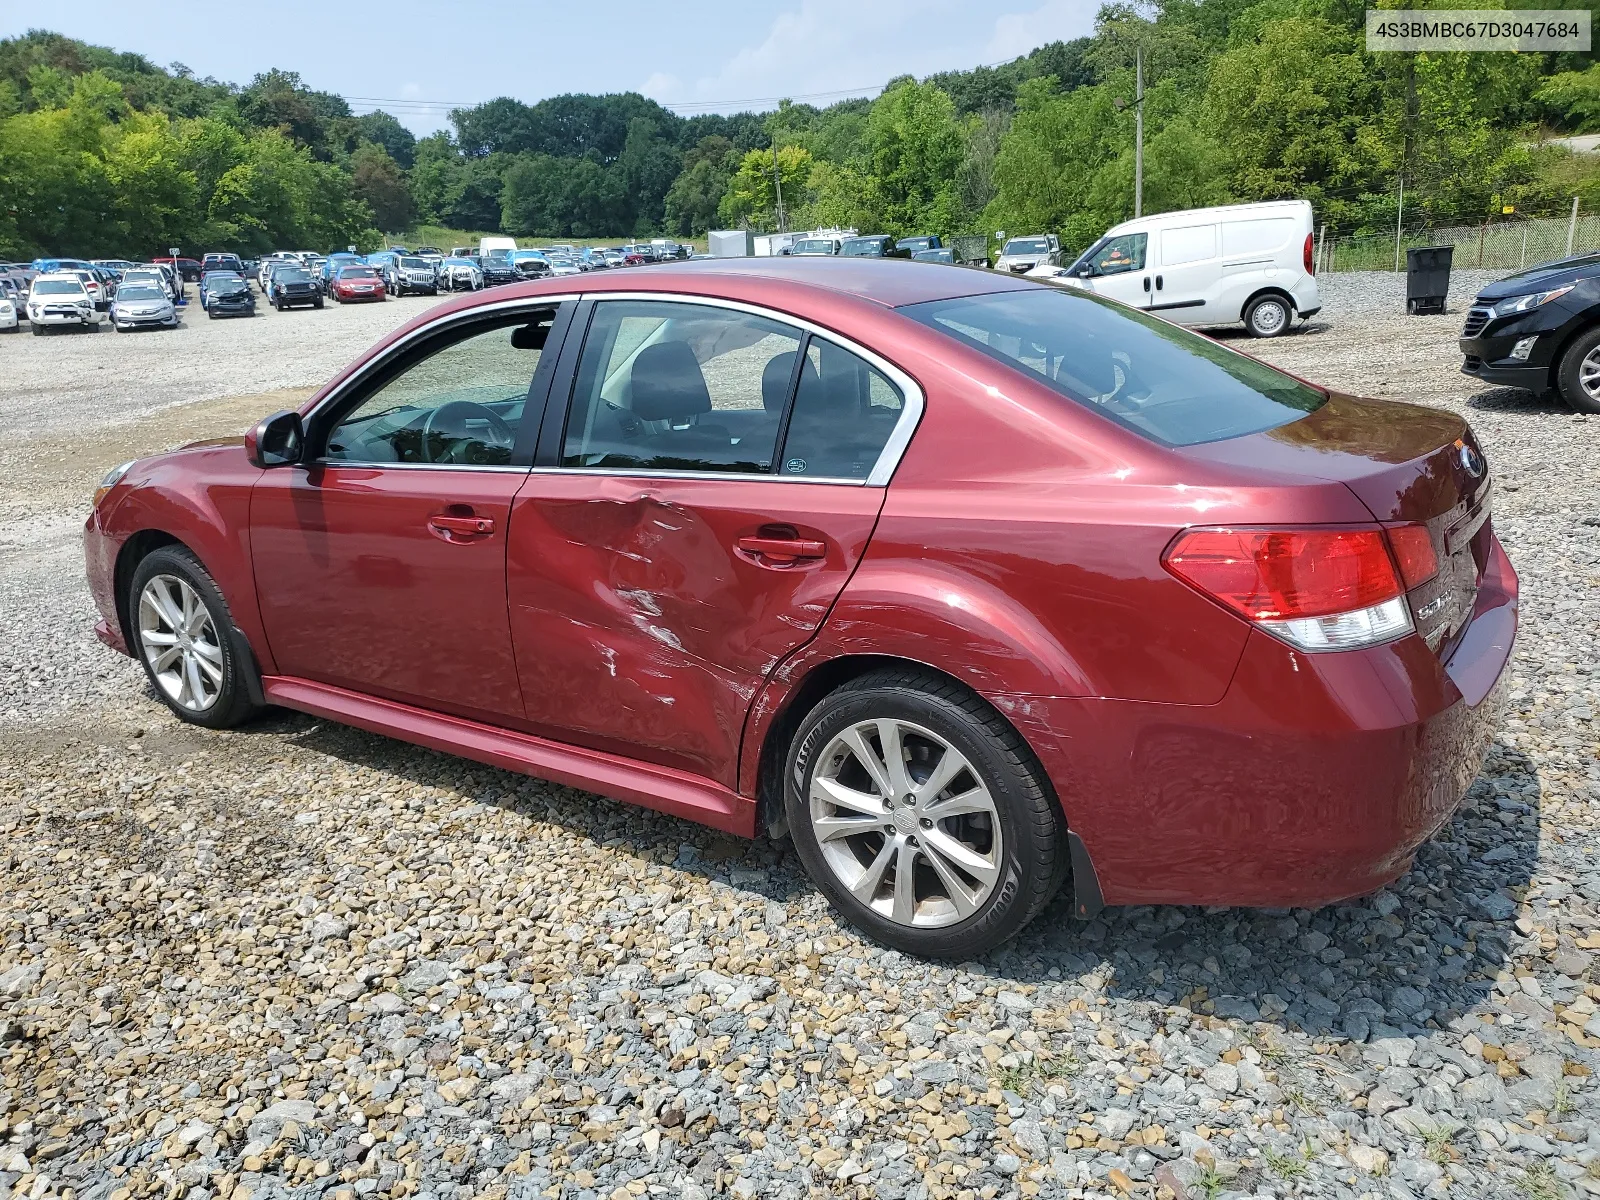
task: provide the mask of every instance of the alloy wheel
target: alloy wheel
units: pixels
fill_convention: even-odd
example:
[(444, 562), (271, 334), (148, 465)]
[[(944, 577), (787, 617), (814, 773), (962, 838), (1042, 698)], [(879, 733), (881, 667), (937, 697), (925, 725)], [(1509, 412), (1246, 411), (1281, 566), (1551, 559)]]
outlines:
[(139, 597), (138, 620), (140, 645), (156, 683), (171, 701), (192, 712), (204, 712), (216, 703), (224, 682), (224, 657), (215, 623), (197, 591), (185, 580), (172, 574), (158, 574), (149, 579)]
[(1600, 346), (1596, 346), (1588, 352), (1579, 365), (1578, 372), (1578, 382), (1583, 391), (1591, 400), (1600, 401)]
[(856, 723), (835, 735), (819, 756), (808, 794), (811, 827), (827, 866), (858, 901), (897, 924), (927, 929), (952, 924), (978, 913), (994, 889), (1001, 873), (1001, 833), (997, 807), (989, 788), (967, 758), (947, 740), (923, 726), (897, 719), (876, 719)]

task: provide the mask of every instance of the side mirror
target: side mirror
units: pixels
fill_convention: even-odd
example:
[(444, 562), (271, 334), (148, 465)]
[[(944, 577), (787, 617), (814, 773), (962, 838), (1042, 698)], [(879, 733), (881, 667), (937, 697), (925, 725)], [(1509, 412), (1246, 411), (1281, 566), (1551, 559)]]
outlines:
[(1094, 269), (1092, 263), (1084, 263), (1073, 272), (1078, 278), (1087, 278), (1092, 276)]
[(304, 447), (304, 430), (299, 412), (284, 410), (265, 418), (245, 434), (245, 450), (248, 461), (255, 467), (264, 469), (295, 464), (301, 460)]

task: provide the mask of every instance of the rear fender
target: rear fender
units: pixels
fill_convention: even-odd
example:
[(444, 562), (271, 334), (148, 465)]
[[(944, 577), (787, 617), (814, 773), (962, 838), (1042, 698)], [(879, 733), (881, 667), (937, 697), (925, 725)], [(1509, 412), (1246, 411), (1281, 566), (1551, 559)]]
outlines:
[(810, 676), (830, 662), (846, 658), (895, 659), (927, 666), (964, 683), (982, 696), (1008, 692), (1073, 696), (1090, 695), (1087, 676), (1073, 655), (1030, 612), (988, 582), (935, 563), (913, 568), (892, 562), (863, 562), (816, 637), (779, 665), (753, 701), (740, 752), (739, 792), (753, 796), (759, 784), (762, 747), (770, 731)]

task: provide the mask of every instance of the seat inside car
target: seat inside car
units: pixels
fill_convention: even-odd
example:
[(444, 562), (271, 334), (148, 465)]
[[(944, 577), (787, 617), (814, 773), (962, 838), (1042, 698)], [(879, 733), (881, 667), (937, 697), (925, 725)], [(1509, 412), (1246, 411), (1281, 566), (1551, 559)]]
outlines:
[(703, 371), (689, 343), (682, 341), (665, 341), (643, 348), (636, 356), (631, 367), (630, 392), (632, 414), (644, 421), (667, 424), (665, 430), (651, 435), (651, 442), (660, 448), (660, 457), (706, 460), (715, 463), (728, 461), (733, 444), (730, 430), (719, 424), (704, 422), (699, 419), (713, 411), (710, 394)]

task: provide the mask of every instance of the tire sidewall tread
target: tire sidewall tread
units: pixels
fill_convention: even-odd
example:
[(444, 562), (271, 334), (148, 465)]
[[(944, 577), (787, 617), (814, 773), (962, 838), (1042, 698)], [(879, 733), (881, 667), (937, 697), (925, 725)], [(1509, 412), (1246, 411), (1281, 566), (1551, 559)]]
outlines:
[(1574, 411), (1589, 414), (1600, 414), (1600, 403), (1585, 394), (1578, 380), (1578, 370), (1584, 358), (1600, 344), (1600, 326), (1594, 326), (1578, 335), (1564, 352), (1557, 373), (1557, 390), (1564, 403)]
[[(166, 545), (153, 550), (143, 558), (133, 572), (127, 597), (130, 647), (143, 668), (155, 694), (175, 715), (185, 722), (215, 729), (231, 728), (255, 715), (257, 707), (250, 698), (243, 674), (250, 666), (239, 661), (237, 647), (239, 643), (228, 605), (209, 573), (193, 553), (180, 545)], [(224, 680), (217, 701), (206, 711), (197, 713), (183, 708), (168, 698), (157, 682), (138, 635), (138, 603), (146, 583), (156, 574), (170, 574), (184, 579), (199, 595), (206, 606), (216, 627), (223, 656)]]
[[(791, 838), (810, 877), (839, 913), (874, 940), (919, 957), (964, 959), (987, 953), (1015, 935), (1044, 908), (1056, 893), (1067, 871), (1067, 851), (1060, 811), (1039, 764), (1017, 731), (987, 703), (956, 682), (915, 670), (872, 671), (830, 693), (809, 712), (796, 732), (784, 761), (784, 802)], [(978, 913), (953, 925), (924, 929), (899, 925), (861, 904), (845, 889), (824, 859), (811, 828), (806, 786), (817, 755), (841, 728), (874, 717), (896, 718), (921, 724), (950, 741), (982, 774), (996, 801), (1002, 839), (1002, 879)]]

